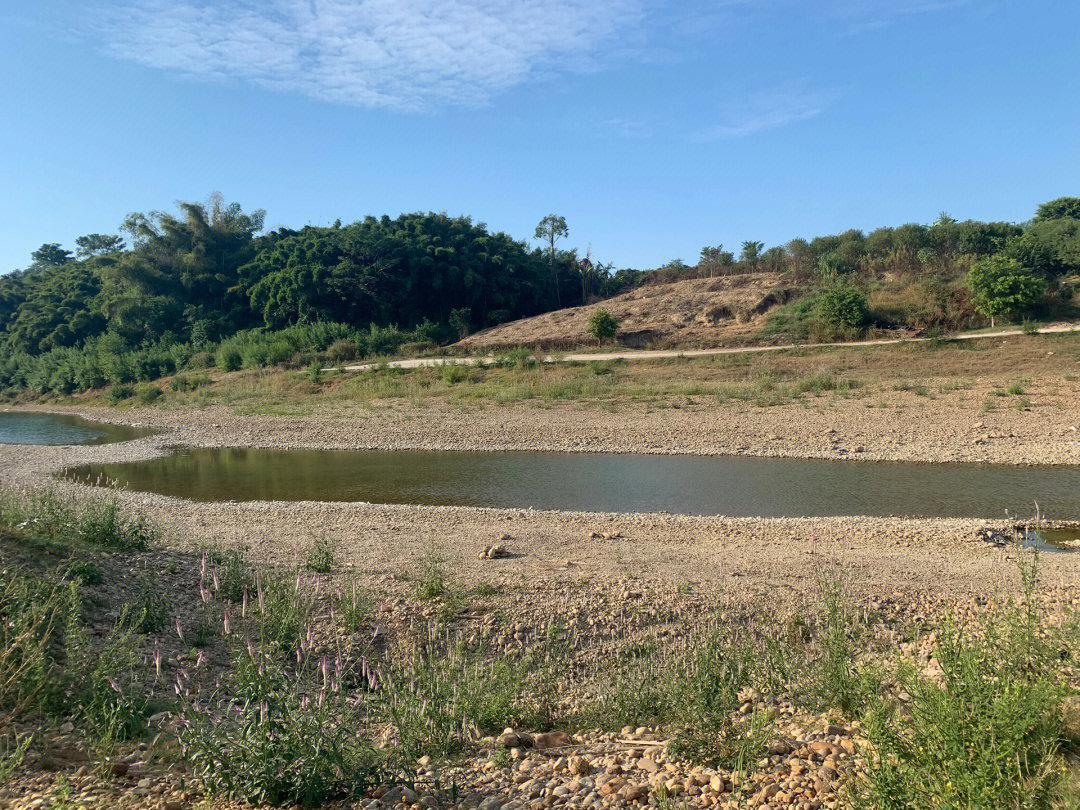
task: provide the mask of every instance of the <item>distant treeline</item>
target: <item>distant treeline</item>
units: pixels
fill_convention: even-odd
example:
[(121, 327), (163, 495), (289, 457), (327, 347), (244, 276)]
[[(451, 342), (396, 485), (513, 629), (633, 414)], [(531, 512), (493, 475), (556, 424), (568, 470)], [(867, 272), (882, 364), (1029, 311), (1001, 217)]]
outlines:
[[(869, 325), (955, 328), (979, 321), (981, 315), (1010, 314), (1041, 307), (1047, 313), (1068, 312), (1076, 286), (1069, 281), (1080, 269), (1080, 198), (1063, 198), (1041, 205), (1030, 223), (956, 221), (944, 214), (932, 225), (911, 224), (864, 233), (856, 230), (769, 248), (754, 240), (742, 243), (738, 256), (720, 246), (704, 247), (696, 265), (675, 261), (655, 270), (620, 270), (556, 247), (568, 230), (562, 217), (544, 217), (535, 234), (548, 244), (539, 249), (466, 218), (430, 213), (366, 219), (352, 224), (263, 232), (264, 211), (246, 212), (216, 195), (207, 203), (180, 203), (178, 213), (129, 214), (117, 234), (92, 234), (76, 238), (73, 252), (54, 242), (40, 246), (27, 269), (0, 276), (0, 388), (64, 392), (162, 377), (185, 368), (215, 365), (229, 368), (389, 354), (453, 341), (472, 331), (522, 317), (604, 298), (643, 283), (769, 270), (787, 274), (797, 299), (773, 316), (768, 332), (802, 338), (825, 327), (859, 329)], [(988, 304), (973, 291), (972, 278), (1004, 301)]]

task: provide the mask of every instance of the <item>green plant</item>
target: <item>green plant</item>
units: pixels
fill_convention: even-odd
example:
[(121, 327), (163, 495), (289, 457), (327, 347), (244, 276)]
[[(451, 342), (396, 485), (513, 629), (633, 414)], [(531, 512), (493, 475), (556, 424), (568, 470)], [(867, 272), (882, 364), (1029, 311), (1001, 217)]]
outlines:
[(1022, 380), (1018, 380), (1010, 385), (1007, 389), (1008, 394), (1016, 396), (1021, 396), (1025, 394), (1024, 382)]
[(817, 310), (826, 324), (834, 329), (859, 328), (865, 325), (869, 320), (870, 315), (866, 297), (862, 290), (845, 282), (835, 282), (824, 289), (817, 298)]
[(441, 555), (433, 549), (429, 549), (424, 559), (421, 574), (415, 585), (417, 599), (428, 601), (446, 595), (447, 589), (443, 565), (444, 561)]
[(532, 351), (522, 345), (513, 349), (500, 356), (496, 361), (497, 365), (507, 368), (528, 369), (534, 368), (538, 365), (537, 360)]
[(322, 382), (323, 378), (323, 374), (322, 363), (318, 361), (314, 361), (309, 364), (307, 371), (307, 377), (309, 381), (314, 384), (318, 384)]
[(317, 806), (330, 801), (352, 799), (377, 780), (381, 771), (380, 757), (373, 746), (359, 734), (365, 723), (340, 686), (339, 675), (323, 664), (289, 673), (271, 656), (256, 648), (238, 653), (219, 693), (200, 700), (197, 695), (181, 693), (185, 722), (180, 733), (181, 748), (195, 775), (210, 796), (256, 804)]
[(140, 516), (131, 517), (123, 514), (116, 498), (109, 499), (94, 499), (87, 501), (80, 507), (71, 507), (72, 512), (82, 511), (78, 514), (74, 535), (77, 540), (88, 544), (119, 551), (145, 551), (156, 539), (157, 531), (154, 525)]
[(823, 615), (821, 619), (820, 652), (814, 669), (812, 693), (821, 709), (838, 709), (851, 718), (859, 716), (876, 690), (880, 685), (871, 673), (858, 668), (855, 659), (860, 624), (851, 614), (846, 604), (840, 582), (824, 578), (820, 586)]
[(33, 734), (25, 734), (21, 738), (16, 736), (9, 737), (5, 735), (0, 738), (0, 784), (6, 784), (20, 769), (33, 740)]
[(256, 574), (256, 600), (255, 611), (257, 632), (261, 647), (268, 649), (272, 647), (285, 654), (294, 652), (313, 611), (315, 595), (311, 586), (298, 572), (294, 579), (284, 573), (266, 572)]
[(84, 585), (95, 586), (100, 585), (102, 581), (102, 574), (92, 562), (80, 559), (71, 563), (67, 569), (69, 577)]
[(617, 333), (619, 324), (619, 320), (603, 308), (598, 308), (589, 316), (587, 327), (589, 334), (596, 338), (599, 345), (605, 341), (614, 338)]
[(151, 404), (163, 395), (163, 390), (155, 385), (145, 384), (137, 387), (136, 391), (136, 395), (139, 401), (144, 404)]
[(121, 622), (144, 634), (155, 634), (164, 629), (171, 616), (171, 609), (160, 589), (149, 574), (145, 574), (140, 579), (134, 594), (121, 608)]
[(341, 628), (347, 633), (351, 635), (359, 632), (363, 629), (370, 614), (372, 601), (370, 595), (361, 589), (354, 580), (348, 589), (344, 589), (338, 592), (335, 604), (335, 609)]
[(133, 396), (135, 391), (131, 385), (118, 383), (110, 387), (107, 391), (105, 397), (110, 404), (115, 405)]
[(334, 564), (334, 543), (327, 537), (323, 536), (316, 539), (308, 552), (305, 562), (305, 566), (309, 571), (326, 574), (332, 571)]

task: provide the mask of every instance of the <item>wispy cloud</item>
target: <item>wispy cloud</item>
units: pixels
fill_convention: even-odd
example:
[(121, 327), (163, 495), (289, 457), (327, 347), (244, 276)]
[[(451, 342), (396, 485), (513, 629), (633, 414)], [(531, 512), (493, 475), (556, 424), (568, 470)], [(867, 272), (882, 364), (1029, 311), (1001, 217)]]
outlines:
[(704, 142), (748, 136), (764, 130), (775, 128), (810, 119), (824, 112), (839, 96), (838, 91), (809, 91), (789, 86), (771, 89), (739, 99), (729, 104), (720, 117), (719, 123), (704, 127), (691, 134), (691, 141)]
[(273, 90), (297, 92), (329, 102), (404, 110), (422, 110), (446, 104), (482, 105), (496, 93), (543, 74), (594, 68), (603, 46), (642, 24), (648, 0), (216, 0), (106, 0), (93, 9), (89, 29), (107, 55), (199, 79), (248, 82)]
[(946, 11), (971, 4), (974, 0), (838, 0), (830, 10), (833, 17), (843, 22), (849, 33), (857, 33), (885, 27), (907, 16)]

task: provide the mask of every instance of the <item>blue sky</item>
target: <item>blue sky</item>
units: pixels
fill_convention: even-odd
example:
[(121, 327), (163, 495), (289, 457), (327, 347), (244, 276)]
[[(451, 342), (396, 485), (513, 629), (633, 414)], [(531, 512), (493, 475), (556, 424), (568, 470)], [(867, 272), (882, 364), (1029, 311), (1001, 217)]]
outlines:
[(1041, 200), (1080, 193), (1080, 3), (1003, 0), (517, 0), (46, 0), (0, 5), (0, 107), (5, 113), (0, 139), (0, 271), (21, 267), (42, 241), (70, 243), (83, 232), (115, 232), (126, 212), (170, 208), (177, 199), (204, 199), (217, 189), (246, 208), (266, 208), (269, 227), (354, 221), (364, 215), (429, 210), (467, 215), (523, 239), (549, 211), (568, 217), (571, 245), (620, 266), (650, 267), (678, 257), (692, 263), (702, 246), (759, 239), (770, 245), (801, 236), (935, 219), (942, 209), (959, 218), (1025, 220)]

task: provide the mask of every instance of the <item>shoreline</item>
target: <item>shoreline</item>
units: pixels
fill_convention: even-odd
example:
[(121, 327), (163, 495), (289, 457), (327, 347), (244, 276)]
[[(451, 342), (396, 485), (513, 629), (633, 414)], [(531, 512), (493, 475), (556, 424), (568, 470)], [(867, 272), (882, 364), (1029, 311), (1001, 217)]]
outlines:
[[(335, 543), (347, 568), (367, 572), (380, 581), (393, 572), (407, 571), (432, 552), (444, 556), (462, 582), (475, 584), (490, 579), (542, 598), (555, 598), (560, 589), (580, 584), (631, 582), (665, 591), (693, 579), (708, 593), (802, 602), (817, 589), (823, 570), (842, 571), (856, 592), (867, 598), (886, 595), (905, 603), (990, 595), (1015, 589), (1015, 547), (1000, 548), (977, 538), (980, 530), (1006, 528), (1016, 520), (845, 516), (768, 518), (678, 515), (663, 513), (610, 513), (461, 506), (434, 506), (306, 501), (199, 502), (148, 493), (113, 490), (122, 505), (145, 514), (165, 527), (168, 548), (193, 550), (201, 546), (247, 547), (259, 561), (292, 566), (321, 538)], [(0, 446), (0, 484), (20, 490), (47, 485), (78, 498), (94, 497), (96, 488), (55, 478), (59, 469), (93, 461), (130, 461), (160, 456), (175, 444), (184, 444), (211, 420), (203, 412), (203, 419), (180, 430), (115, 444), (91, 446)], [(1046, 581), (1072, 594), (1080, 587), (1080, 556), (1046, 553), (1041, 564)], [(478, 553), (495, 541), (505, 542), (512, 556), (495, 562), (478, 558)], [(203, 434), (203, 446), (224, 446), (225, 431)], [(126, 423), (148, 424), (145, 413), (131, 413)], [(80, 409), (91, 418), (99, 414), (90, 409)]]
[(656, 410), (630, 405), (616, 412), (564, 403), (544, 407), (526, 404), (481, 407), (472, 411), (443, 406), (364, 408), (318, 411), (301, 415), (239, 414), (225, 405), (178, 409), (148, 408), (118, 411), (109, 407), (60, 405), (4, 407), (2, 411), (45, 412), (79, 416), (89, 420), (163, 430), (148, 439), (159, 445), (277, 449), (569, 452), (761, 457), (898, 462), (1002, 464), (1016, 466), (1059, 466), (1080, 464), (1080, 398), (1027, 411), (999, 410), (976, 415), (961, 412), (944, 397), (926, 402), (910, 395), (893, 411), (870, 407), (861, 401), (832, 399), (816, 408), (799, 403), (768, 407), (700, 406)]

